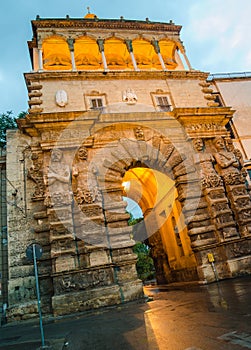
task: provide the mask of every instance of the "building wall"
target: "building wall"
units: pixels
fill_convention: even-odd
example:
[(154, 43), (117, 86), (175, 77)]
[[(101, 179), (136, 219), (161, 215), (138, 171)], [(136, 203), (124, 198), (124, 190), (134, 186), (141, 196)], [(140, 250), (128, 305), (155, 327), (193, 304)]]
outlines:
[[(225, 78), (217, 78), (217, 74), (216, 77), (213, 81), (216, 88), (220, 93), (226, 106), (231, 106), (235, 111), (233, 118), (233, 122), (236, 133), (236, 137), (235, 141), (236, 145), (242, 152), (245, 160), (250, 160), (251, 156), (251, 130), (249, 126), (251, 118), (251, 102), (250, 98), (251, 84), (251, 79), (249, 75), (243, 74), (243, 77), (235, 78), (230, 72)], [(239, 75), (242, 76), (241, 72)]]
[[(182, 79), (163, 79), (139, 80), (135, 77), (134, 79), (115, 79), (109, 78), (97, 81), (95, 80), (74, 80), (66, 81), (63, 79), (52, 81), (42, 81), (42, 99), (43, 103), (39, 106), (43, 108), (43, 113), (48, 113), (64, 111), (83, 111), (87, 109), (85, 95), (93, 94), (95, 91), (106, 95), (109, 112), (130, 112), (130, 110), (145, 111), (156, 111), (155, 107), (153, 103), (152, 94), (161, 89), (163, 95), (169, 95), (173, 106), (186, 107), (207, 106), (207, 101), (204, 97), (198, 80), (191, 79), (186, 80)], [(123, 93), (129, 88), (133, 90), (138, 98), (137, 105), (131, 107), (123, 103)], [(58, 107), (55, 102), (55, 95), (58, 90), (65, 90), (68, 95), (68, 104), (63, 108)]]

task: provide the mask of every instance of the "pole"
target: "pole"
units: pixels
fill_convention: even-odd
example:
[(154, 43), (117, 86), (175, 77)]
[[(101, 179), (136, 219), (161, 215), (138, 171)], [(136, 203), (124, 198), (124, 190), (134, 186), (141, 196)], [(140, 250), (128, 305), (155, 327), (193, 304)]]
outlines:
[(42, 319), (41, 306), (39, 287), (38, 272), (37, 268), (36, 251), (36, 245), (34, 244), (32, 245), (33, 249), (33, 255), (34, 265), (35, 275), (36, 285), (37, 301), (39, 317), (40, 329), (41, 336), (42, 348), (43, 350), (45, 347), (44, 335)]
[(215, 276), (217, 283), (219, 280), (218, 275), (213, 261), (212, 263), (211, 261), (211, 265)]

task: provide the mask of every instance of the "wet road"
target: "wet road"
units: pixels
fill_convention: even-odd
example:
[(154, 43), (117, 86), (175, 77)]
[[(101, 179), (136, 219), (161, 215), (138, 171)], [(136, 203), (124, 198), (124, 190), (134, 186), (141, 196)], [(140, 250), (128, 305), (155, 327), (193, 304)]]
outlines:
[(151, 289), (154, 298), (154, 302), (149, 303), (150, 310), (146, 311), (149, 316), (150, 322), (156, 336), (157, 349), (179, 350), (190, 349), (216, 350), (233, 349), (251, 349), (251, 278), (230, 280), (199, 287), (189, 286), (171, 291), (170, 288), (162, 288), (161, 293), (157, 290)]
[[(146, 303), (129, 303), (122, 306), (103, 309), (93, 313), (87, 313), (70, 317), (66, 317), (56, 320), (44, 320), (45, 340), (50, 343), (55, 350), (171, 350), (240, 350), (251, 349), (251, 276), (202, 286), (188, 284), (184, 285), (152, 286), (144, 288), (152, 300)], [(15, 325), (6, 325), (0, 329), (0, 350), (29, 350), (38, 349), (40, 335), (38, 323), (33, 321)]]

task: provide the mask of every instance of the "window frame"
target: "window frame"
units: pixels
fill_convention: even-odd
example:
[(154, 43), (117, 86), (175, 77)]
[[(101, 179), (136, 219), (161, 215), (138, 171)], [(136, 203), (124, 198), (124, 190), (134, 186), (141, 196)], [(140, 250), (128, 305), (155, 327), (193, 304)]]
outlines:
[[(151, 93), (153, 104), (155, 108), (158, 112), (171, 112), (173, 109), (174, 104), (173, 103), (171, 96), (172, 95), (168, 92), (160, 91), (162, 92), (155, 92)], [(166, 100), (168, 102), (161, 104), (160, 101), (162, 98), (162, 101)]]
[[(90, 92), (92, 93), (86, 94), (84, 95), (85, 103), (86, 110), (93, 111), (104, 111), (107, 105), (107, 97), (105, 93), (101, 93), (94, 91)], [(96, 102), (97, 106), (98, 107), (93, 106)], [(102, 105), (100, 105), (99, 107), (100, 101)], [(93, 102), (95, 101), (95, 103)]]

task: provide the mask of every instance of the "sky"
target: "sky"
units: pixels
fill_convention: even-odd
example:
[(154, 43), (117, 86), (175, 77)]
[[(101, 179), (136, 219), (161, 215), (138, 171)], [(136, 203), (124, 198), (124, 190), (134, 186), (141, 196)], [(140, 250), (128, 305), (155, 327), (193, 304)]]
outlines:
[(43, 18), (63, 18), (67, 15), (73, 18), (83, 18), (87, 12), (87, 7), (100, 18), (113, 19), (119, 19), (121, 15), (126, 19), (144, 20), (148, 17), (152, 21), (168, 22), (172, 20), (176, 25), (182, 25), (181, 38), (185, 46), (187, 55), (193, 68), (204, 72), (217, 73), (251, 72), (251, 23), (250, 19), (251, 9), (251, 0), (174, 0), (110, 0), (106, 1), (98, 0), (15, 0), (2, 0), (0, 4), (0, 23), (1, 43), (0, 66), (0, 114), (12, 110), (15, 116), (22, 111), (27, 111), (28, 107), (27, 100), (27, 93), (23, 73), (31, 71), (27, 42), (32, 39), (31, 21), (38, 15)]

